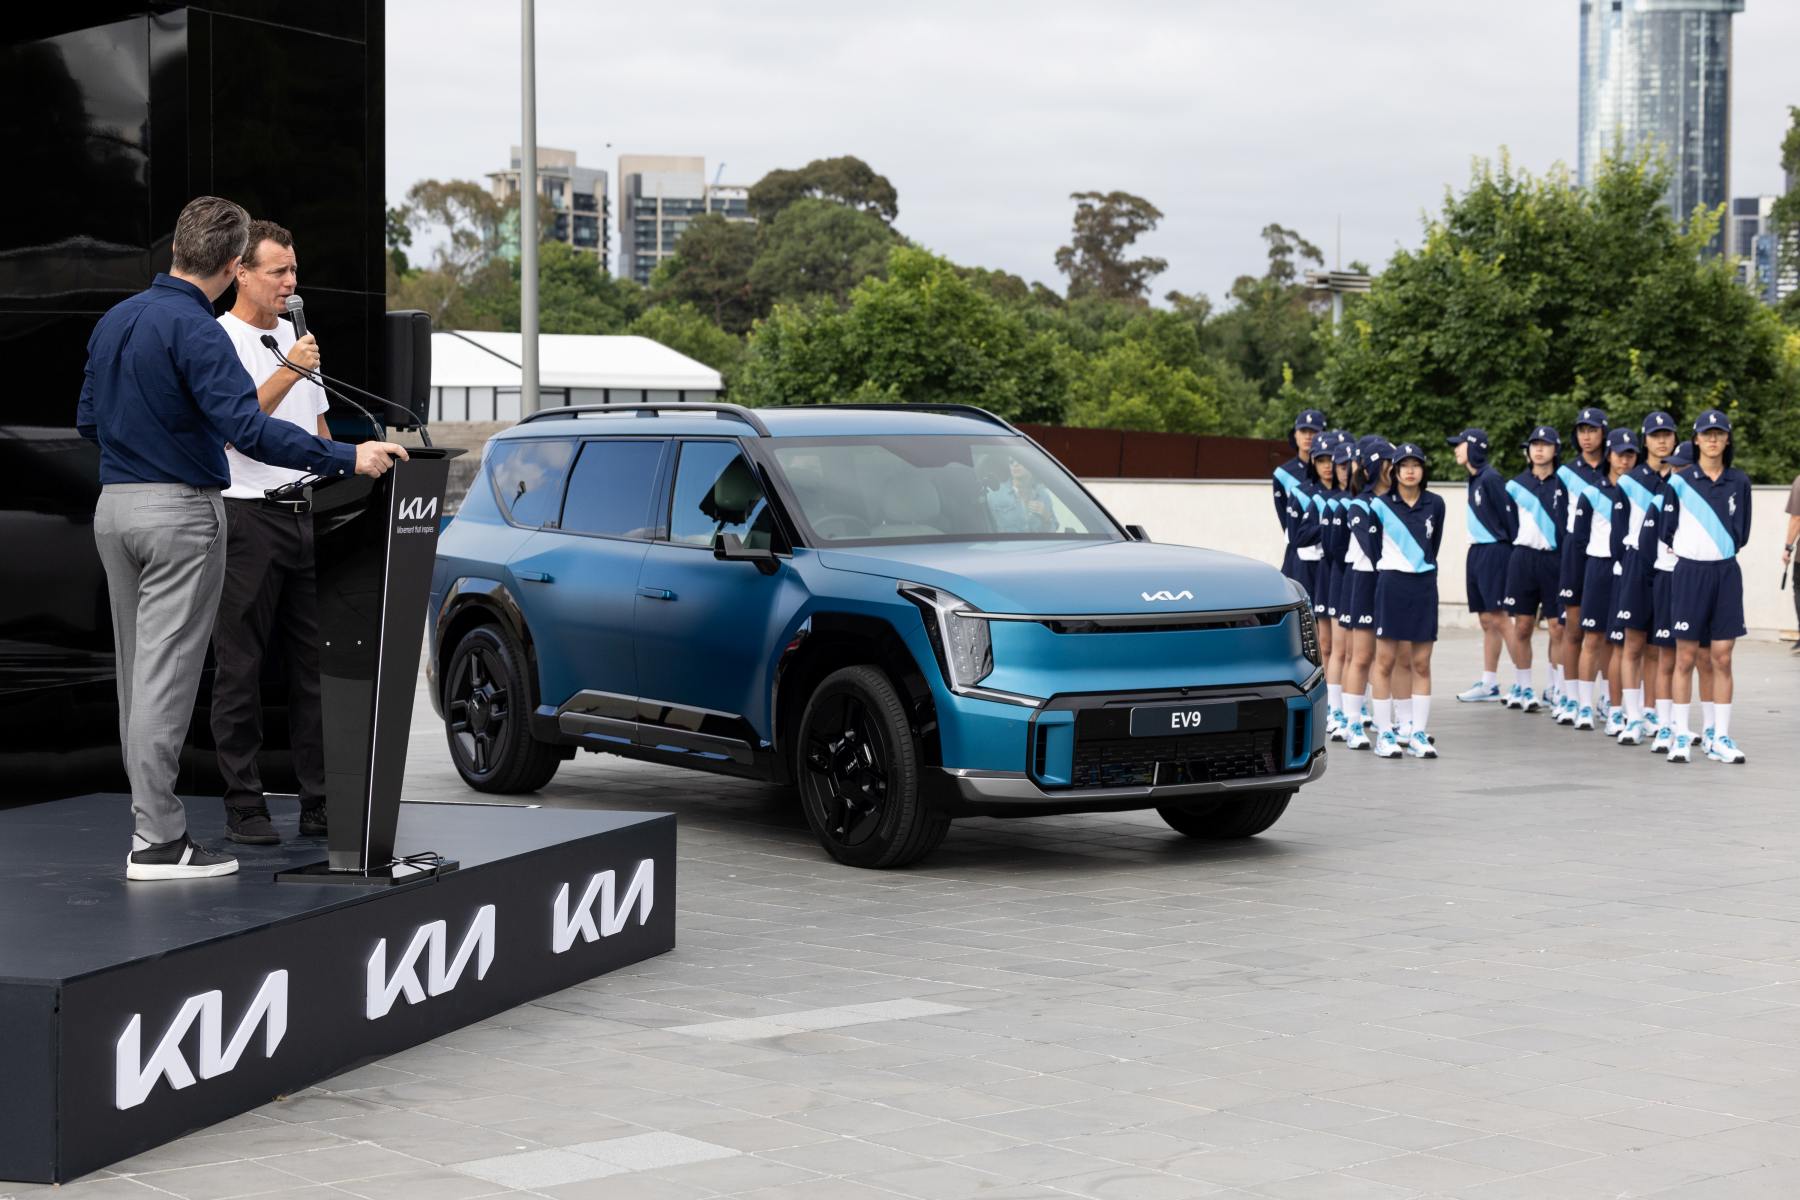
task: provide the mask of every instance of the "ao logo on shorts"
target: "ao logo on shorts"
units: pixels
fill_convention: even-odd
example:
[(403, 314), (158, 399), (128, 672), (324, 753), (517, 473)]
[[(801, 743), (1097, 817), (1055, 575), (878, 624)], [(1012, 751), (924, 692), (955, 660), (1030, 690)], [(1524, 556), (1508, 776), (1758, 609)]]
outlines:
[(1690, 622), (1682, 621), (1676, 623), (1674, 627), (1675, 631), (1690, 631)]

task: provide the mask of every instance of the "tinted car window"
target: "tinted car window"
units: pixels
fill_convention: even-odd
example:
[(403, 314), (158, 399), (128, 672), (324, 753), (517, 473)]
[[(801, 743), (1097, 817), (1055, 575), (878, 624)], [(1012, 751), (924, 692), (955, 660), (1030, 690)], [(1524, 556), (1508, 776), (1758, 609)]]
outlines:
[(735, 533), (747, 548), (773, 549), (773, 516), (754, 471), (734, 442), (689, 442), (683, 444), (676, 477), (670, 523), (671, 542), (712, 548), (724, 533)]
[(560, 527), (568, 531), (645, 539), (650, 536), (650, 514), (663, 446), (663, 442), (639, 440), (592, 441), (585, 444), (571, 475)]
[(575, 444), (568, 440), (522, 439), (498, 442), (490, 452), (490, 473), (498, 503), (514, 523), (536, 527), (555, 522), (569, 463), (574, 454)]

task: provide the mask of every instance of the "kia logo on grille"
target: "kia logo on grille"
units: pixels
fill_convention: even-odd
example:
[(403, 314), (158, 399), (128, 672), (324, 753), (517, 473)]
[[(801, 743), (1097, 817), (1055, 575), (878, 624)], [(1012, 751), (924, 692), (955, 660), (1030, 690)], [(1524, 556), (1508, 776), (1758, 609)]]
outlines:
[(1167, 590), (1161, 590), (1154, 592), (1142, 592), (1141, 596), (1145, 602), (1172, 601), (1190, 600), (1194, 598), (1192, 592), (1185, 589), (1174, 594)]

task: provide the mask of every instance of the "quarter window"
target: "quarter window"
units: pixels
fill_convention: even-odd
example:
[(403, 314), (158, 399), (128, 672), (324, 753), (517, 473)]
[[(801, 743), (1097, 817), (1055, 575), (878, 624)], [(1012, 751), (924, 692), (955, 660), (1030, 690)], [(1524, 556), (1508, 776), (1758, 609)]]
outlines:
[(650, 514), (664, 442), (652, 440), (587, 441), (571, 475), (560, 527), (567, 531), (631, 538), (650, 538)]

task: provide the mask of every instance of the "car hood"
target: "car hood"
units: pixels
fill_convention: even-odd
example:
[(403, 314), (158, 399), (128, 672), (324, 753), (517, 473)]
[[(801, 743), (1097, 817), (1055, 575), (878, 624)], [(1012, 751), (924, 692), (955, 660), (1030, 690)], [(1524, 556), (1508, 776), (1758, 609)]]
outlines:
[(1240, 556), (1185, 546), (1135, 542), (1003, 541), (821, 549), (817, 556), (824, 567), (925, 584), (947, 590), (986, 612), (1051, 615), (1192, 612), (1285, 606), (1297, 600), (1288, 582), (1274, 567)]

